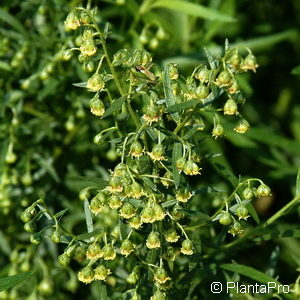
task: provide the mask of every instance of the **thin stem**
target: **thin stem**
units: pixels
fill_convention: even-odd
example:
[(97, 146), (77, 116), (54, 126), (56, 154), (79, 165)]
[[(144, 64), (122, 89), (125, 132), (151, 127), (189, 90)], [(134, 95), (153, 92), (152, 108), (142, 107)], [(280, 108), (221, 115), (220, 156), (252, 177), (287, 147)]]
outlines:
[(300, 196), (297, 196), (293, 199), (287, 204), (272, 216), (266, 221), (264, 223), (249, 231), (242, 237), (224, 246), (224, 249), (230, 249), (235, 246), (241, 243), (245, 240), (247, 239), (255, 233), (264, 229), (268, 226), (275, 222), (275, 221), (281, 217), (291, 208), (300, 202)]
[(174, 130), (173, 133), (176, 134), (180, 131), (185, 124), (189, 121), (191, 117), (194, 113), (196, 110), (198, 106), (197, 104), (196, 107), (190, 112), (188, 114), (183, 121), (179, 124), (177, 126)]

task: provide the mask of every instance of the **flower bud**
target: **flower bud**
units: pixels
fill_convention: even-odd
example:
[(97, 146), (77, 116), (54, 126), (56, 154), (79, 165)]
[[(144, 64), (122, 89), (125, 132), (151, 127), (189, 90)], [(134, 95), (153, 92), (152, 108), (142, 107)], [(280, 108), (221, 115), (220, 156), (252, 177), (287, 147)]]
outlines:
[(242, 61), (242, 58), (238, 52), (239, 51), (235, 51), (229, 58), (227, 62), (236, 70), (239, 70), (240, 69), (240, 65)]
[(86, 254), (87, 259), (92, 260), (92, 259), (96, 260), (102, 257), (103, 254), (102, 253), (100, 245), (97, 243), (92, 243), (94, 244), (90, 244), (87, 249)]
[(230, 225), (232, 222), (232, 218), (229, 212), (224, 212), (226, 211), (222, 212), (219, 220), (219, 223), (225, 226)]
[(111, 274), (111, 270), (106, 268), (104, 265), (100, 265), (98, 266), (94, 269), (95, 279), (96, 280), (101, 280), (105, 281), (107, 276)]
[(219, 137), (223, 136), (224, 134), (224, 130), (223, 126), (219, 123), (216, 123), (213, 128), (212, 132), (212, 136), (216, 139)]
[(113, 62), (111, 63), (115, 66), (118, 66), (122, 64), (129, 58), (130, 54), (128, 50), (126, 49), (120, 49), (119, 51), (115, 53), (113, 57)]
[(166, 39), (167, 34), (166, 33), (164, 29), (160, 26), (157, 31), (156, 34), (156, 36), (158, 40), (162, 40)]
[(131, 197), (138, 199), (142, 196), (146, 194), (145, 193), (141, 185), (135, 181), (134, 181), (131, 186)]
[(236, 216), (240, 219), (238, 220), (243, 219), (245, 219), (246, 221), (249, 216), (249, 212), (247, 208), (245, 206), (241, 205), (239, 206), (238, 206), (235, 212)]
[(253, 198), (254, 194), (253, 196), (253, 192), (251, 188), (249, 187), (248, 187), (244, 189), (242, 193), (243, 197), (245, 200), (249, 200)]
[(159, 233), (157, 232), (151, 232), (148, 236), (147, 241), (146, 239), (146, 244), (147, 248), (151, 249), (155, 249), (160, 248), (161, 245), (159, 237)]
[(143, 152), (144, 152), (142, 144), (138, 141), (134, 141), (131, 145), (130, 147), (130, 151), (129, 154), (133, 157), (137, 157), (137, 158), (141, 156), (142, 154), (143, 156)]
[(116, 251), (114, 247), (110, 244), (105, 245), (102, 249), (102, 256), (104, 260), (114, 260), (116, 256)]
[(129, 220), (128, 222), (129, 226), (135, 229), (139, 229), (141, 227), (142, 223), (141, 219), (139, 215), (137, 215), (135, 216), (130, 219)]
[(91, 99), (90, 104), (90, 109), (91, 113), (97, 116), (98, 116), (102, 117), (105, 112), (105, 107), (103, 102), (99, 99), (99, 95), (97, 94)]
[(105, 86), (105, 83), (101, 75), (97, 73), (96, 72), (93, 76), (88, 79), (86, 87), (91, 91), (93, 92), (97, 92), (103, 90)]
[(22, 212), (20, 217), (21, 219), (24, 223), (28, 223), (36, 213), (36, 208), (31, 206), (27, 208)]
[(141, 221), (144, 223), (153, 223), (155, 221), (155, 217), (154, 213), (155, 215), (154, 209), (150, 206), (146, 206), (142, 211), (140, 217), (141, 217)]
[(101, 212), (102, 212), (105, 206), (106, 199), (106, 195), (102, 192), (100, 192), (91, 200), (90, 204), (90, 208), (91, 212), (95, 214), (96, 215)]
[(228, 71), (224, 70), (217, 76), (215, 83), (217, 85), (220, 87), (224, 87), (229, 86), (232, 84), (232, 77), (230, 73)]
[(152, 152), (148, 153), (150, 157), (153, 161), (162, 161), (167, 159), (164, 156), (165, 152), (164, 147), (160, 144), (158, 144), (153, 147)]
[(243, 134), (248, 131), (248, 130), (250, 126), (248, 122), (244, 119), (241, 119), (235, 127), (234, 130), (235, 131), (238, 133)]
[(150, 300), (165, 300), (167, 299), (166, 294), (159, 290), (157, 291), (151, 296)]
[(245, 58), (242, 63), (241, 66), (241, 70), (245, 71), (250, 70), (256, 72), (256, 68), (260, 65), (257, 64), (256, 57), (251, 53), (249, 53)]
[(166, 252), (165, 251), (163, 258), (164, 256), (164, 259), (172, 261), (175, 261), (177, 254), (174, 248), (170, 246), (168, 246)]
[(182, 171), (186, 168), (185, 167), (187, 160), (186, 162), (185, 158), (182, 157), (178, 159), (177, 159), (175, 164), (177, 169), (180, 171)]
[(110, 193), (114, 194), (115, 193), (119, 193), (123, 191), (123, 187), (121, 178), (117, 176), (114, 176), (110, 178), (108, 189)]
[(208, 97), (209, 93), (209, 91), (208, 87), (202, 84), (201, 85), (197, 87), (195, 91), (196, 97), (196, 98), (200, 99), (204, 99)]
[(170, 243), (174, 243), (178, 241), (180, 237), (177, 233), (175, 229), (173, 228), (171, 228), (166, 231), (165, 236), (166, 241)]
[(70, 49), (66, 49), (68, 50), (63, 51), (62, 55), (62, 59), (65, 61), (68, 61), (72, 58), (73, 54), (72, 50)]
[(233, 221), (235, 222), (231, 225), (229, 230), (227, 231), (234, 236), (240, 234), (244, 231), (242, 226), (240, 222), (236, 221)]
[(175, 80), (178, 79), (179, 74), (177, 64), (170, 64), (169, 67), (169, 76), (171, 80)]
[(74, 11), (71, 11), (68, 15), (65, 21), (64, 20), (64, 24), (66, 31), (76, 30), (79, 26), (80, 28), (80, 21), (78, 17)]
[(21, 178), (21, 180), (22, 184), (26, 186), (30, 186), (32, 183), (32, 177), (30, 172), (28, 170)]
[(173, 176), (171, 172), (167, 171), (161, 179), (161, 181), (162, 185), (166, 187), (167, 188), (173, 184)]
[(65, 252), (69, 257), (73, 257), (75, 253), (77, 246), (78, 245), (74, 244), (69, 246), (68, 247), (65, 251)]
[(198, 171), (201, 170), (196, 163), (190, 160), (188, 160), (185, 165), (184, 168), (184, 172), (186, 175), (190, 175), (191, 176), (200, 174), (202, 174)]
[(87, 39), (85, 40), (84, 40), (80, 47), (80, 51), (83, 56), (90, 57), (96, 54), (97, 50), (97, 47), (96, 47), (93, 39)]
[(257, 190), (256, 193), (257, 191), (257, 195), (258, 197), (262, 197), (269, 196), (271, 194), (271, 190), (267, 185), (263, 184), (259, 185), (261, 186), (258, 186)]
[(37, 245), (40, 244), (41, 240), (41, 234), (39, 233), (35, 233), (31, 234), (30, 238), (30, 242), (33, 244)]
[(64, 253), (58, 256), (58, 260), (59, 264), (65, 267), (68, 266), (71, 260), (71, 256), (70, 258), (66, 253)]
[(172, 210), (172, 215), (177, 221), (183, 218), (184, 218), (185, 215), (183, 211), (181, 206), (179, 205), (175, 205)]
[(159, 107), (158, 106), (153, 104), (149, 104), (146, 108), (145, 111), (145, 115), (144, 113), (143, 118), (149, 126), (153, 124), (151, 123), (158, 122), (161, 116), (161, 112)]
[(119, 165), (118, 163), (114, 169), (113, 175), (116, 176), (125, 176), (127, 173), (127, 169), (125, 164), (123, 163), (119, 163)]
[(183, 253), (185, 255), (192, 255), (193, 253), (193, 244), (190, 239), (186, 239), (182, 242), (181, 247), (181, 253)]
[(73, 259), (80, 263), (80, 264), (84, 262), (86, 258), (86, 253), (87, 247), (85, 246), (79, 246), (81, 245), (77, 246), (75, 250), (73, 255)]
[(32, 233), (36, 231), (36, 224), (32, 221), (25, 223), (24, 226), (24, 230), (30, 233)]
[(121, 198), (119, 196), (115, 195), (111, 195), (109, 198), (108, 203), (110, 208), (113, 209), (119, 209), (117, 208), (121, 207), (122, 203)]
[(49, 279), (51, 278), (45, 278), (39, 283), (38, 288), (38, 290), (40, 294), (44, 296), (48, 296), (52, 294), (53, 292), (53, 282)]
[(130, 276), (128, 276), (126, 281), (130, 284), (136, 284), (140, 276), (140, 268), (139, 266), (135, 266), (133, 270), (129, 275)]
[(148, 64), (152, 61), (152, 58), (150, 53), (146, 51), (142, 51), (144, 52), (141, 55), (140, 59), (140, 63), (143, 67), (144, 66)]
[(13, 164), (15, 163), (17, 159), (17, 155), (11, 150), (12, 151), (8, 151), (5, 157), (5, 162), (9, 164)]
[(128, 239), (127, 239), (123, 241), (121, 246), (120, 249), (121, 254), (127, 257), (130, 253), (134, 251), (135, 247), (135, 245)]
[(158, 284), (162, 284), (166, 282), (171, 279), (168, 275), (165, 269), (161, 267), (160, 267), (156, 269), (154, 273), (154, 279)]
[(187, 189), (181, 189), (177, 191), (176, 196), (176, 200), (177, 200), (184, 203), (188, 201), (192, 196), (192, 192), (191, 194)]
[(125, 203), (121, 208), (119, 212), (119, 215), (124, 218), (127, 219), (129, 219), (133, 217), (134, 215), (135, 217), (136, 211), (132, 204), (128, 203)]
[(51, 238), (51, 240), (55, 243), (59, 243), (60, 241), (61, 235), (59, 231), (57, 230), (56, 230), (52, 233)]
[(157, 221), (161, 221), (165, 218), (166, 214), (161, 205), (157, 204), (159, 203), (155, 203), (153, 204), (154, 216), (154, 220)]
[(92, 268), (90, 267), (86, 267), (82, 269), (78, 274), (78, 280), (87, 284), (91, 282), (95, 279), (95, 274)]
[(157, 49), (157, 48), (159, 44), (159, 43), (158, 39), (154, 37), (154, 38), (151, 39), (149, 44), (149, 48), (153, 50)]
[(148, 44), (149, 40), (149, 38), (146, 32), (143, 31), (139, 37), (139, 42), (140, 40), (141, 44), (145, 45)]
[(80, 23), (83, 24), (89, 24), (91, 21), (89, 16), (87, 12), (85, 11), (81, 11), (80, 16)]
[(204, 83), (207, 83), (208, 82), (210, 77), (211, 71), (207, 69), (206, 65), (205, 67), (199, 69), (199, 71), (195, 74), (195, 78)]
[(224, 109), (224, 115), (233, 115), (237, 114), (238, 110), (238, 107), (236, 103), (233, 99), (229, 99), (225, 102), (224, 106), (223, 111)]
[(239, 90), (239, 86), (237, 82), (237, 81), (234, 80), (232, 84), (228, 87), (228, 92), (231, 94), (236, 94)]
[(85, 71), (89, 73), (94, 72), (95, 68), (95, 63), (91, 61), (89, 62), (84, 63), (83, 68)]

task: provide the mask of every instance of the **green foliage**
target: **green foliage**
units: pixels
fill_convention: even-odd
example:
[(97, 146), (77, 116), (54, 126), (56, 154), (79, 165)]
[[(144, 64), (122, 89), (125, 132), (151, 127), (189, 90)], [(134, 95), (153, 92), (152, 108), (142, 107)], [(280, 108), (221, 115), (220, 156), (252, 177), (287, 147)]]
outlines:
[(15, 286), (29, 278), (29, 277), (33, 275), (33, 272), (26, 272), (22, 273), (6, 277), (2, 278), (0, 278), (0, 292), (6, 290)]

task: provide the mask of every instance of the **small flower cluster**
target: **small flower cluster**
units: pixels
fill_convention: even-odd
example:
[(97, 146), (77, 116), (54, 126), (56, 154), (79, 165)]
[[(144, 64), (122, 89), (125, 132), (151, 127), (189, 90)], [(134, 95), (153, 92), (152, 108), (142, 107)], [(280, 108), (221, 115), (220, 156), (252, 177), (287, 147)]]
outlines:
[[(82, 262), (83, 268), (78, 274), (78, 279), (86, 284), (98, 279), (105, 281), (114, 276), (116, 265), (122, 262), (129, 272), (127, 279), (128, 284), (136, 284), (146, 279), (142, 270), (150, 271), (156, 289), (151, 299), (166, 299), (165, 291), (172, 286), (172, 270), (170, 263), (183, 258), (188, 261), (199, 254), (199, 248), (188, 228), (188, 224), (192, 223), (192, 212), (188, 210), (194, 200), (195, 193), (189, 184), (190, 176), (201, 175), (200, 163), (203, 152), (193, 138), (194, 134), (204, 130), (206, 123), (213, 125), (212, 136), (216, 138), (222, 136), (225, 132), (216, 102), (221, 95), (226, 94), (226, 100), (222, 110), (225, 116), (238, 116), (239, 120), (234, 130), (241, 134), (248, 130), (250, 124), (240, 115), (238, 105), (244, 101), (235, 75), (249, 70), (256, 71), (257, 64), (251, 50), (244, 59), (236, 48), (226, 48), (224, 55), (219, 59), (209, 57), (210, 67), (199, 65), (187, 79), (183, 79), (176, 64), (167, 64), (161, 77), (161, 70), (157, 69), (151, 70), (152, 57), (148, 51), (122, 49), (116, 52), (111, 60), (106, 47), (107, 28), (101, 31), (96, 22), (92, 11), (79, 8), (69, 14), (65, 22), (66, 30), (81, 29), (81, 35), (76, 48), (69, 49), (64, 52), (66, 60), (71, 58), (73, 51), (80, 51), (78, 59), (84, 64), (86, 71), (94, 73), (85, 83), (78, 84), (96, 95), (90, 100), (90, 109), (92, 114), (100, 117), (113, 116), (106, 122), (112, 126), (104, 129), (95, 138), (95, 142), (99, 144), (105, 141), (104, 132), (117, 132), (117, 137), (113, 142), (116, 146), (120, 161), (110, 172), (106, 185), (93, 194), (89, 202), (90, 211), (95, 215), (94, 219), (101, 224), (107, 216), (111, 216), (110, 225), (101, 233), (95, 236), (87, 243)], [(230, 225), (229, 232), (234, 235), (242, 232), (242, 225), (232, 215), (239, 219), (247, 219), (248, 215), (247, 205), (242, 200), (234, 209), (223, 211), (216, 218), (223, 225)], [(70, 263), (72, 244), (59, 259), (63, 262)], [(269, 193), (266, 188), (258, 187), (256, 192), (260, 197)], [(81, 193), (81, 199), (90, 199), (89, 194), (85, 188)], [(163, 38), (163, 32), (160, 27), (156, 37)], [(98, 61), (98, 66), (95, 72), (92, 66)], [(59, 239), (54, 231), (53, 240)], [(139, 298), (136, 289), (133, 297)], [(124, 122), (129, 117), (133, 122)], [(143, 45), (148, 44), (142, 39)]]
[[(269, 187), (265, 184), (258, 180), (261, 184), (256, 188), (250, 186), (250, 182), (248, 181), (245, 182), (246, 188), (244, 188), (241, 194), (243, 201), (240, 200), (240, 196), (237, 193), (237, 191), (233, 194), (237, 200), (237, 204), (234, 205), (225, 211), (219, 213), (214, 220), (218, 220), (221, 225), (225, 226), (229, 226), (228, 233), (232, 234), (233, 236), (241, 234), (244, 232), (243, 225), (239, 220), (246, 220), (250, 217), (249, 212), (247, 205), (251, 201), (253, 197), (265, 197), (271, 195), (271, 191)], [(244, 186), (244, 184), (241, 185)]]

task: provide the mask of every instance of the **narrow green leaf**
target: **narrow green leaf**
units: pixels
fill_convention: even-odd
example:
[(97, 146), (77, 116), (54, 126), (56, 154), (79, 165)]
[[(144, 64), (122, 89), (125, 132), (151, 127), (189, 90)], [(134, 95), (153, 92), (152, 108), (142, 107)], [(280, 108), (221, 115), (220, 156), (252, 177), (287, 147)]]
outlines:
[(239, 46), (243, 46), (248, 47), (253, 51), (257, 51), (265, 49), (270, 49), (273, 45), (283, 41), (286, 40), (292, 39), (296, 39), (298, 35), (298, 29), (290, 29), (285, 31), (273, 34), (267, 35), (261, 36), (263, 37), (258, 37), (251, 39), (234, 43), (231, 44), (232, 47)]
[(63, 216), (68, 210), (67, 208), (55, 214), (55, 216), (57, 219)]
[(106, 187), (107, 185), (107, 181), (101, 178), (89, 176), (79, 176), (78, 178), (74, 177), (74, 179), (78, 179), (77, 178), (81, 181), (85, 181), (89, 183), (94, 183), (96, 187), (97, 186), (100, 189), (102, 189)]
[(29, 278), (34, 272), (30, 271), (32, 272), (26, 272), (10, 276), (2, 278), (0, 278), (0, 292), (15, 286), (16, 285)]
[(100, 234), (103, 232), (103, 229), (98, 228), (98, 229), (93, 230), (92, 232), (83, 234), (76, 236), (76, 239), (79, 240), (83, 240), (90, 239), (90, 238)]
[[(166, 101), (167, 108), (171, 107), (169, 106), (174, 106), (176, 103), (175, 97), (173, 94), (171, 85), (171, 81), (169, 75), (169, 65), (166, 65), (164, 69), (164, 90), (164, 94)], [(179, 122), (179, 117), (178, 113), (173, 113), (172, 116), (175, 122)], [(172, 113), (171, 111), (168, 112)]]
[(173, 174), (173, 178), (176, 190), (178, 188), (180, 180), (180, 175), (178, 170), (176, 167), (176, 162), (181, 156), (182, 158), (182, 145), (179, 143), (175, 143), (173, 148), (172, 159)]
[(163, 203), (162, 202), (162, 207), (166, 208), (174, 205), (179, 202), (176, 200), (170, 200), (168, 201), (167, 201)]
[(163, 7), (161, 8), (166, 8), (178, 11), (185, 14), (198, 17), (201, 18), (210, 20), (228, 22), (233, 22), (236, 20), (230, 16), (220, 13), (217, 10), (211, 9), (201, 5), (189, 2), (178, 0), (171, 0), (173, 1), (165, 0), (160, 0), (155, 2), (152, 6), (152, 8)]
[(296, 182), (296, 196), (300, 196), (300, 168), (299, 166), (298, 171)]
[(257, 128), (252, 128), (247, 132), (247, 136), (255, 140), (268, 145), (271, 146), (277, 146), (282, 149), (291, 153), (300, 154), (300, 142), (291, 140), (280, 135), (275, 132), (271, 132), (269, 128), (261, 128), (255, 127)]
[(86, 222), (87, 228), (88, 233), (93, 232), (93, 221), (90, 209), (88, 200), (86, 200), (88, 199), (84, 200), (84, 209)]
[(150, 187), (153, 191), (157, 191), (157, 187), (156, 186), (149, 178), (145, 177), (141, 177), (141, 178), (144, 182), (144, 183)]
[(252, 204), (253, 203), (248, 203), (250, 204), (246, 204), (248, 205), (246, 206), (252, 218), (254, 219), (257, 224), (260, 224), (260, 220), (258, 215), (255, 209)]
[(290, 228), (279, 229), (275, 228), (277, 229), (268, 229), (268, 232), (265, 234), (260, 235), (262, 236), (254, 237), (252, 240), (256, 242), (266, 241), (271, 240), (287, 238), (291, 238), (298, 239), (300, 238), (300, 229), (288, 229)]
[(107, 290), (105, 284), (101, 283), (99, 283), (100, 285), (100, 290), (99, 299), (104, 300), (108, 300), (107, 294)]
[(173, 105), (167, 108), (166, 111), (171, 112), (176, 112), (184, 109), (196, 107), (194, 106), (199, 105), (199, 109), (203, 108), (209, 105), (210, 105), (222, 95), (223, 91), (224, 90), (219, 89), (215, 89), (210, 93), (208, 97), (202, 100), (198, 100), (198, 99), (191, 100), (181, 103)]
[(121, 97), (113, 101), (111, 105), (106, 111), (102, 117), (103, 118), (104, 118), (112, 114), (121, 107), (124, 102), (125, 101), (127, 97), (123, 96), (124, 97)]
[(258, 282), (265, 283), (274, 282), (278, 284), (279, 282), (273, 278), (265, 274), (264, 273), (253, 268), (245, 265), (239, 264), (222, 264), (221, 267), (222, 269), (234, 272), (240, 274), (244, 276), (252, 279)]
[(195, 106), (200, 103), (200, 101), (196, 99), (194, 100), (185, 101), (185, 102), (173, 105), (167, 107), (166, 111), (172, 113), (177, 112), (184, 109), (196, 107)]
[(219, 62), (218, 64), (218, 62), (210, 52), (207, 48), (204, 48), (207, 59), (212, 70), (216, 70), (218, 67)]
[(12, 15), (4, 10), (5, 9), (0, 8), (0, 19), (9, 25), (17, 31), (23, 34), (23, 38), (28, 35), (28, 33), (20, 22)]
[(78, 87), (86, 88), (87, 84), (87, 82), (80, 82), (78, 83), (74, 83), (71, 85)]

